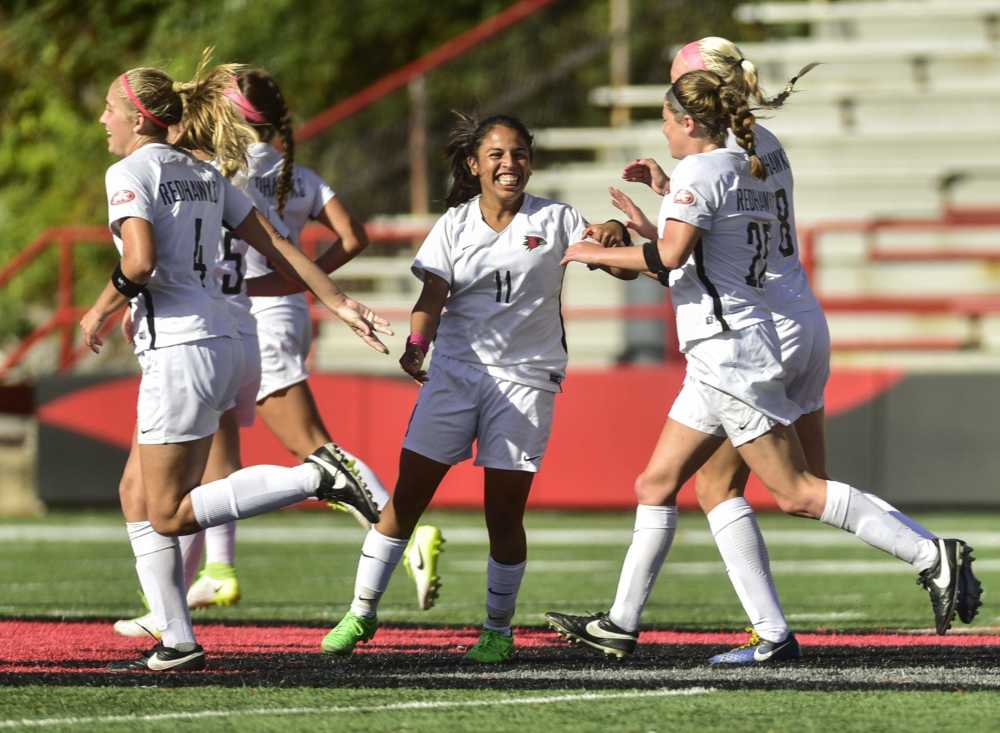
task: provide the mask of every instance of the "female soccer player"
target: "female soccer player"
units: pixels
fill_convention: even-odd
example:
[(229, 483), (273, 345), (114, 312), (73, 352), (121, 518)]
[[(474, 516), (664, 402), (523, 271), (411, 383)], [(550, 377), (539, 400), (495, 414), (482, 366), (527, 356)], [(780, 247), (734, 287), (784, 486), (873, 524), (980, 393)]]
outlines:
[(311, 497), (368, 504), (372, 499), (335, 445), (324, 446), (297, 468), (254, 466), (212, 483), (198, 486), (221, 415), (232, 406), (241, 379), (242, 349), (221, 285), (210, 274), (210, 265), (223, 257), (219, 233), (224, 225), (267, 255), (287, 276), (304, 281), (317, 298), (374, 348), (386, 352), (375, 331), (390, 333), (385, 321), (345, 295), (288, 241), (284, 239), (218, 171), (165, 141), (168, 126), (183, 122), (193, 146), (215, 155), (224, 173), (243, 166), (250, 135), (223, 95), (236, 68), (223, 65), (208, 71), (206, 54), (192, 82), (180, 84), (158, 69), (138, 68), (124, 73), (110, 84), (101, 121), (107, 132), (110, 152), (124, 158), (108, 170), (109, 225), (122, 258), (109, 283), (80, 323), (86, 345), (98, 352), (102, 343), (98, 333), (103, 322), (128, 301), (134, 305), (135, 347), (143, 372), (137, 409), (137, 451), (142, 473), (142, 496), (123, 505), (140, 581), (163, 640), (139, 660), (112, 665), (112, 669), (191, 669), (205, 666), (204, 652), (195, 640), (184, 596), (177, 536), (270, 510)]
[[(423, 385), (403, 444), (398, 482), (378, 524), (368, 533), (362, 548), (351, 609), (323, 641), (323, 651), (339, 655), (351, 654), (356, 644), (371, 639), (377, 628), (376, 608), (413, 529), (451, 466), (471, 456), (472, 442), (477, 442), (476, 464), (484, 467), (485, 515), (490, 541), (487, 577), (486, 621), (479, 641), (466, 654), (468, 660), (486, 663), (506, 662), (515, 650), (511, 622), (527, 559), (523, 516), (529, 491), (548, 443), (555, 396), (565, 375), (567, 353), (559, 302), (563, 277), (560, 261), (568, 245), (589, 231), (581, 214), (568, 205), (535, 197), (524, 192), (532, 171), (532, 136), (521, 120), (501, 114), (479, 120), (462, 114), (447, 143), (454, 183), (447, 198), (448, 210), (437, 222), (416, 255), (412, 271), (424, 284), (411, 316), (411, 330), (400, 364), (404, 371)], [(436, 344), (429, 372), (423, 368), (432, 340)], [(616, 225), (592, 233), (604, 239)]]
[[(679, 342), (687, 360), (687, 376), (648, 464), (635, 483), (639, 501), (635, 530), (611, 613), (583, 617), (553, 612), (546, 617), (564, 635), (620, 657), (635, 650), (638, 620), (672, 540), (676, 523), (676, 493), (728, 438), (787, 513), (815, 518), (858, 535), (862, 540), (914, 565), (930, 593), (938, 632), (945, 633), (955, 613), (956, 602), (969, 592), (961, 571), (967, 554), (963, 541), (924, 538), (893, 514), (855, 488), (811, 474), (795, 431), (788, 429), (804, 412), (788, 395), (781, 360), (780, 342), (763, 292), (770, 244), (779, 243), (783, 212), (774, 182), (768, 185), (766, 168), (757, 153), (753, 118), (742, 90), (701, 69), (680, 76), (667, 93), (663, 109), (664, 131), (673, 156), (680, 159), (659, 215), (658, 239), (637, 250), (605, 250), (584, 243), (570, 247), (565, 260), (652, 272), (668, 278), (676, 311)], [(798, 643), (789, 632), (783, 639), (766, 641), (729, 653), (758, 661), (798, 658)], [(732, 131), (742, 151), (725, 148), (727, 129)]]

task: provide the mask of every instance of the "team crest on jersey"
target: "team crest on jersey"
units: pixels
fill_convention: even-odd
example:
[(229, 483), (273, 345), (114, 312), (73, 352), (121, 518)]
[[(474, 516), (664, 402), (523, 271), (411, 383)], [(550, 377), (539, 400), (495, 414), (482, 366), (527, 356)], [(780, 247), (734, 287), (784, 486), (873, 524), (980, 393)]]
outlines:
[(693, 193), (686, 189), (681, 189), (676, 192), (673, 200), (675, 204), (686, 205), (690, 205), (694, 203), (695, 197)]
[(545, 239), (539, 236), (533, 235), (526, 235), (522, 244), (530, 251), (534, 250), (539, 247), (543, 246), (547, 243)]
[(129, 190), (119, 190), (111, 197), (110, 202), (111, 205), (119, 205), (127, 203), (135, 199), (135, 193)]

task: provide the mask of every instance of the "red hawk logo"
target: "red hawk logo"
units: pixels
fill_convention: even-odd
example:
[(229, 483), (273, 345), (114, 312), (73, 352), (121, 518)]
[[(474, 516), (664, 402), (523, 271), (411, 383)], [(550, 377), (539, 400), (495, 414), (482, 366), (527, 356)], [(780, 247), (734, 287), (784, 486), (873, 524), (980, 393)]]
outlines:
[(527, 235), (524, 240), (523, 245), (530, 251), (546, 244), (545, 239), (539, 236), (531, 235)]
[(129, 190), (119, 190), (111, 197), (110, 202), (113, 205), (118, 205), (127, 203), (135, 199), (135, 193)]
[(674, 203), (682, 205), (690, 205), (694, 203), (695, 197), (693, 193), (685, 189), (678, 190), (674, 197)]

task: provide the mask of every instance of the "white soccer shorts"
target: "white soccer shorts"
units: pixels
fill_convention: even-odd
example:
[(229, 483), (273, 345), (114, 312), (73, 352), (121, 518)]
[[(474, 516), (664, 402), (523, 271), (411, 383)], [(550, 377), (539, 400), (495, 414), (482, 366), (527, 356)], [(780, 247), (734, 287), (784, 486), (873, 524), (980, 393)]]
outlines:
[(687, 371), (683, 385), (670, 410), (669, 418), (701, 432), (730, 439), (734, 446), (739, 446), (772, 430), (776, 424), (790, 425), (803, 414), (802, 409), (787, 397), (776, 331), (771, 320), (734, 331), (727, 331), (697, 343), (687, 351)]
[(441, 463), (453, 465), (471, 457), (473, 440), (477, 443), (475, 465), (490, 468), (538, 472), (549, 440), (554, 408), (555, 393), (496, 378), (463, 362), (436, 354), (433, 359), (426, 384), (422, 385), (402, 447)]
[(270, 395), (306, 380), (309, 375), (306, 365), (312, 338), (312, 325), (307, 312), (297, 307), (281, 305), (258, 312), (257, 317), (261, 367), (261, 382), (256, 398), (259, 403)]
[(830, 373), (830, 362), (831, 342), (827, 321), (821, 309), (815, 309), (781, 316), (774, 314), (773, 319), (780, 344), (782, 364), (785, 370), (785, 383), (788, 397), (800, 407), (805, 415), (824, 407), (824, 392)]
[(255, 421), (257, 398), (261, 382), (261, 356), (257, 335), (240, 333), (240, 337), (243, 347), (244, 359), (241, 383), (236, 398), (235, 409), (238, 423), (241, 428), (247, 428), (252, 427)]
[(234, 407), (243, 372), (243, 344), (237, 339), (220, 337), (144, 351), (138, 356), (142, 371), (137, 408), (138, 443), (143, 444), (162, 444), (186, 442), (212, 435), (217, 431), (221, 415)]

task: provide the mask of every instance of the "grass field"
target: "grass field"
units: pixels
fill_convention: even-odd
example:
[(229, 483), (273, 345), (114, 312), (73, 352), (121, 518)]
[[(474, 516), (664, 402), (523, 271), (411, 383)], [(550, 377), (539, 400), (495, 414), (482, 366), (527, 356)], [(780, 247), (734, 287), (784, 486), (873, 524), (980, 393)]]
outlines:
[(347, 518), (321, 512), (288, 512), (241, 523), (237, 560), (244, 601), (236, 608), (195, 613), (196, 628), (209, 656), (209, 670), (185, 675), (109, 675), (102, 670), (108, 660), (129, 657), (150, 644), (112, 635), (109, 621), (140, 613), (132, 560), (120, 518), (112, 513), (56, 514), (39, 521), (0, 521), (0, 729), (121, 730), (140, 725), (143, 730), (402, 730), (820, 730), (989, 730), (1000, 720), (1000, 613), (991, 602), (991, 589), (1000, 585), (1000, 533), (995, 516), (984, 513), (919, 517), (940, 534), (964, 536), (976, 549), (976, 569), (987, 591), (978, 620), (944, 637), (933, 636), (930, 606), (908, 567), (841, 533), (811, 522), (773, 515), (761, 518), (777, 580), (790, 621), (803, 643), (804, 659), (798, 664), (747, 670), (716, 670), (704, 664), (708, 656), (742, 641), (743, 616), (702, 516), (686, 514), (647, 611), (639, 653), (617, 664), (587, 650), (568, 646), (542, 627), (545, 610), (586, 611), (608, 608), (630, 535), (630, 514), (533, 513), (529, 518), (529, 563), (515, 620), (520, 651), (512, 664), (499, 668), (463, 665), (460, 651), (475, 640), (484, 609), (485, 532), (478, 514), (432, 513), (426, 519), (442, 526), (447, 542), (440, 568), (445, 584), (439, 605), (427, 613), (415, 609), (412, 587), (400, 569), (379, 612), (383, 627), (363, 653), (342, 661), (319, 655), (318, 642), (349, 604), (361, 533)]

